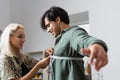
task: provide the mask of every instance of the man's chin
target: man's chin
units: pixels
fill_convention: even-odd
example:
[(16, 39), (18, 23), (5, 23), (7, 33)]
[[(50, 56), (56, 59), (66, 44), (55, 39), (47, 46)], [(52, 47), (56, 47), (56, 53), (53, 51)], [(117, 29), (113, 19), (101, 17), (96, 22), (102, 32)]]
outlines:
[(56, 37), (56, 35), (52, 34), (53, 37)]
[(58, 36), (56, 35), (52, 35), (56, 38)]
[(52, 35), (56, 38), (58, 36)]
[(56, 38), (56, 37), (60, 35), (52, 35)]

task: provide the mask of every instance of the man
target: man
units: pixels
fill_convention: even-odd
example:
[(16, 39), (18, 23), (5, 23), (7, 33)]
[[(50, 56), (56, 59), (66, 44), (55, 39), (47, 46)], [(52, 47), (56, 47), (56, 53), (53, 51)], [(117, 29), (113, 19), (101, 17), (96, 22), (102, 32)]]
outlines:
[(41, 19), (41, 27), (51, 33), (56, 39), (55, 43), (53, 56), (51, 56), (51, 60), (50, 69), (51, 73), (50, 74), (50, 80), (85, 80), (84, 67), (84, 63), (82, 59), (85, 55), (88, 56), (89, 56), (89, 63), (90, 65), (94, 63), (94, 66), (97, 71), (108, 63), (107, 52), (107, 47), (105, 43), (101, 40), (93, 37), (87, 34), (87, 32), (83, 29), (77, 26), (74, 26), (70, 27), (69, 22), (69, 17), (67, 12), (63, 9), (62, 8), (53, 6), (45, 12)]

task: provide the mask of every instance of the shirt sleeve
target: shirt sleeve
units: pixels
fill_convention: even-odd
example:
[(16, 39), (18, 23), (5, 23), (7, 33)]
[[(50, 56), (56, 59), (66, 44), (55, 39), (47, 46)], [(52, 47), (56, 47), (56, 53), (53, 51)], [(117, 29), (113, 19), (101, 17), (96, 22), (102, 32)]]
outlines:
[(89, 35), (88, 34), (84, 29), (79, 28), (77, 29), (73, 32), (71, 41), (72, 47), (73, 48), (77, 50), (79, 52), (81, 48), (86, 48), (95, 43), (97, 43), (101, 45), (102, 45), (106, 52), (107, 52), (108, 49), (106, 43), (105, 42), (101, 40), (96, 38)]

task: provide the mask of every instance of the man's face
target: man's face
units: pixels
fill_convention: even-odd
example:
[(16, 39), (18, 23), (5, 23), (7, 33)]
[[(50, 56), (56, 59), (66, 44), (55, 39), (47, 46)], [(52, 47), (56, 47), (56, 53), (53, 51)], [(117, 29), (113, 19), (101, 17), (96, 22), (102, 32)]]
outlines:
[(60, 34), (61, 30), (59, 25), (57, 21), (49, 21), (48, 18), (45, 18), (44, 22), (45, 20), (45, 26), (47, 27), (47, 31), (51, 33), (54, 37), (56, 37)]

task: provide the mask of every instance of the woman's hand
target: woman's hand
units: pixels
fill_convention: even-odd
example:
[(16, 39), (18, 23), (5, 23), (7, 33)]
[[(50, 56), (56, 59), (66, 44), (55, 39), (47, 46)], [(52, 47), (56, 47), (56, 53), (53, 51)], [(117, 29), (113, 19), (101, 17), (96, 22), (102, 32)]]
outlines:
[(50, 61), (50, 57), (49, 56), (45, 58), (44, 58), (38, 62), (38, 65), (41, 67), (39, 68), (43, 68), (42, 69), (47, 67)]
[(54, 50), (53, 48), (50, 48), (46, 49), (43, 53), (43, 58), (48, 57), (48, 56), (53, 54)]

